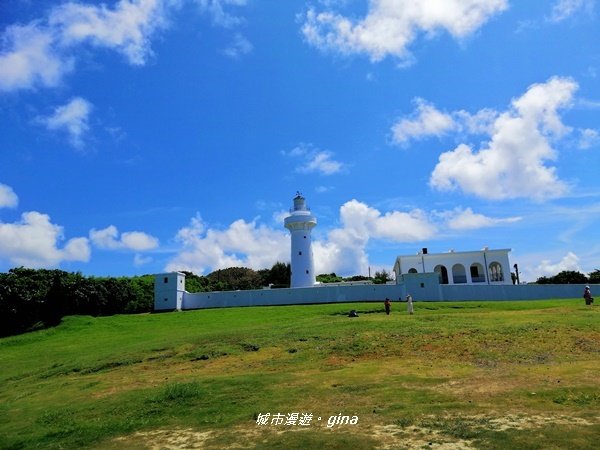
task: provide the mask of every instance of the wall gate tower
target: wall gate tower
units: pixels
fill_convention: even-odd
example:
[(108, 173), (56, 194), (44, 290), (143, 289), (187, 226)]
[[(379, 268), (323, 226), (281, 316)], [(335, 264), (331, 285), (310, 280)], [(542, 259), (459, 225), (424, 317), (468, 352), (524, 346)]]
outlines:
[(293, 201), (293, 209), (290, 210), (290, 216), (286, 217), (284, 221), (284, 225), (291, 233), (291, 287), (312, 287), (316, 282), (311, 241), (311, 229), (316, 226), (317, 221), (306, 205), (305, 199), (298, 191)]

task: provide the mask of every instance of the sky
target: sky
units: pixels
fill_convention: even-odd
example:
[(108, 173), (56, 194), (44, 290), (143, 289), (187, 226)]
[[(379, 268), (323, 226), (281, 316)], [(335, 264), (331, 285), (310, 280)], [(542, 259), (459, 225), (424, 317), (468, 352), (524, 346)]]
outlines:
[(323, 0), (302, 1), (216, 0), (108, 0), (104, 1), (2, 0), (0, 7), (0, 272), (14, 267), (55, 268), (98, 276), (127, 276), (185, 269), (201, 275), (226, 267), (270, 268), (276, 261), (290, 261), (290, 237), (282, 222), (299, 190), (319, 222), (312, 234), (316, 272), (347, 276), (392, 269), (396, 257), (427, 249), (432, 252), (511, 248), (510, 262), (519, 264), (521, 280), (530, 281), (568, 269), (588, 273), (600, 267), (600, 4), (595, 0), (518, 1), (514, 0)]

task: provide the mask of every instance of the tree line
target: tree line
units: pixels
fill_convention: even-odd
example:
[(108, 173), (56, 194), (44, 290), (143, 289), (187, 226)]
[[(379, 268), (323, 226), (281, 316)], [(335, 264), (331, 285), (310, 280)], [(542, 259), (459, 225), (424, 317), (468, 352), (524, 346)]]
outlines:
[(536, 280), (536, 284), (600, 284), (600, 269), (596, 269), (587, 276), (579, 271), (560, 271), (557, 275), (549, 277), (542, 276)]
[[(58, 270), (20, 268), (12, 268), (6, 273), (0, 273), (0, 336), (6, 336), (56, 325), (67, 315), (85, 315), (100, 316), (152, 312), (154, 303), (154, 275), (148, 275), (129, 277), (95, 277)], [(222, 291), (232, 290), (259, 289), (264, 286), (279, 287), (289, 287), (290, 273), (290, 265), (278, 261), (272, 268), (257, 271), (247, 268), (236, 267), (215, 271), (203, 277), (186, 271), (186, 291), (191, 292)]]

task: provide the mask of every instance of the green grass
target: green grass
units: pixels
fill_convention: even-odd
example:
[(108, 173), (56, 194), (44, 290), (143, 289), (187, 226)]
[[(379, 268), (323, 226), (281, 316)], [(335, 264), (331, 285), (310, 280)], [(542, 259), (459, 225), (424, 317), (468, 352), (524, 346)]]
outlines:
[[(201, 445), (208, 449), (243, 445), (249, 448), (371, 448), (381, 446), (393, 448), (428, 448), (453, 443), (479, 448), (595, 448), (600, 435), (600, 308), (584, 306), (579, 299), (521, 302), (415, 303), (416, 315), (406, 315), (404, 304), (394, 303), (390, 317), (383, 314), (383, 305), (372, 303), (217, 309), (159, 314), (104, 317), (68, 317), (57, 327), (0, 340), (0, 448), (140, 448)], [(257, 425), (258, 416), (264, 414), (312, 413), (310, 425)], [(359, 417), (358, 423), (326, 427), (328, 418), (339, 414)], [(349, 309), (358, 309), (359, 318), (347, 318)]]

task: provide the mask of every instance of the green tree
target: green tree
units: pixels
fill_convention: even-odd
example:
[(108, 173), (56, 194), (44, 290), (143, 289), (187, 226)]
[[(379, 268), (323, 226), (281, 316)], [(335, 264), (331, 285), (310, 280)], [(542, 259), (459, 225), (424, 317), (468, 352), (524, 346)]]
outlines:
[(600, 269), (597, 269), (590, 273), (589, 274), (589, 283), (596, 284), (600, 284)]
[(356, 275), (354, 276), (348, 277), (343, 280), (346, 281), (367, 281), (371, 279), (367, 276), (360, 275)]
[(583, 274), (577, 271), (560, 271), (557, 275), (550, 277), (541, 277), (535, 282), (538, 284), (584, 284), (588, 282), (588, 278)]
[(384, 269), (381, 271), (376, 271), (374, 276), (373, 281), (376, 284), (384, 284), (391, 280), (391, 277), (389, 273)]
[(317, 281), (323, 283), (336, 283), (344, 281), (342, 277), (338, 276), (334, 273), (329, 273), (331, 274), (323, 274), (317, 275), (316, 280)]
[(257, 272), (252, 269), (241, 267), (231, 267), (233, 268), (219, 269), (206, 276), (210, 280), (210, 291), (223, 290), (227, 291), (234, 290), (261, 289), (262, 285), (261, 283), (262, 279), (258, 272)]
[(290, 263), (284, 263), (278, 261), (272, 266), (270, 270), (266, 268), (264, 271), (260, 271), (262, 279), (262, 285), (265, 286), (270, 285), (281, 286), (285, 286), (289, 287), (291, 278), (291, 268)]

